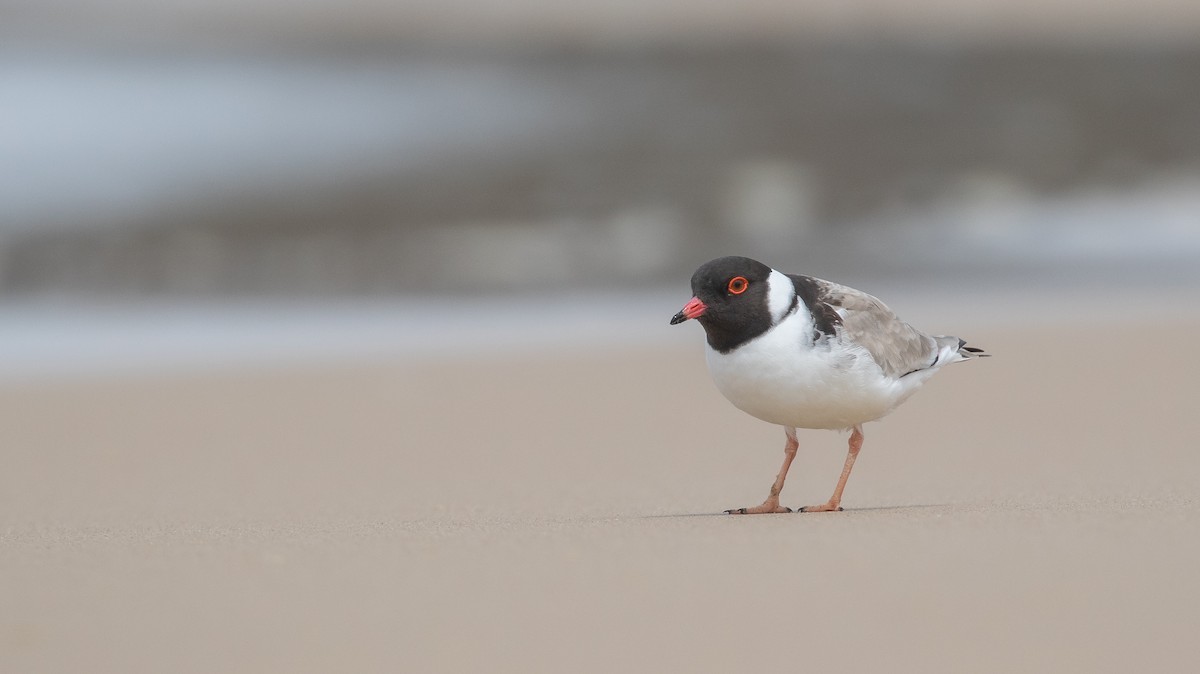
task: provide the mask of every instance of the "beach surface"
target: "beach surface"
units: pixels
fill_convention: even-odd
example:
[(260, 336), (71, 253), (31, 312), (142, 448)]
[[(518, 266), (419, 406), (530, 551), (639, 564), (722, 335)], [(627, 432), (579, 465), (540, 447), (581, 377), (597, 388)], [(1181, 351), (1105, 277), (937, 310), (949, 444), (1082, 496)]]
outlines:
[[(1200, 661), (1194, 638), (1200, 620), (1200, 419), (1196, 413), (1200, 319), (1167, 312), (1152, 319), (1116, 310), (1099, 317), (1034, 325), (997, 321), (957, 331), (996, 357), (949, 367), (889, 418), (865, 427), (866, 442), (846, 492), (843, 513), (726, 517), (721, 510), (761, 503), (782, 458), (783, 432), (738, 412), (720, 397), (707, 377), (698, 326), (683, 326), (679, 342), (468, 354), (182, 373), (116, 373), (11, 382), (0, 391), (0, 672), (746, 672), (750, 671), (1061, 672), (1198, 671)], [(794, 508), (828, 498), (844, 459), (846, 434), (805, 430), (781, 502)]]

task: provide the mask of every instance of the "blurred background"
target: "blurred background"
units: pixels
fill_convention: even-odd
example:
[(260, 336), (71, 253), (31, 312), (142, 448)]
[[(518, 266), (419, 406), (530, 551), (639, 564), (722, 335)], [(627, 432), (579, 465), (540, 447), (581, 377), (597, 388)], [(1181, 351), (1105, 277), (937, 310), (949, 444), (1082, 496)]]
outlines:
[(848, 282), (886, 298), (987, 296), (1049, 312), (1082, 297), (1107, 310), (1106, 297), (1195, 297), (1200, 268), (1200, 3), (1166, 0), (1133, 3), (880, 1), (621, 2), (300, 0), (0, 0), (0, 340), (4, 376), (118, 367), (344, 355), (515, 342), (657, 335), (687, 296), (687, 280), (698, 263), (721, 254), (749, 254), (782, 269)]
[[(1200, 621), (1200, 419), (1195, 412), (1200, 365), (1188, 345), (1200, 340), (1200, 0), (0, 0), (0, 672), (710, 672), (795, 670), (922, 672), (1200, 672), (1191, 632)], [(841, 515), (743, 519), (704, 516), (760, 502), (780, 463), (781, 432), (729, 406), (707, 377), (699, 325), (670, 326), (699, 263), (726, 253), (754, 256), (781, 270), (829, 278), (877, 295), (923, 331), (960, 335), (997, 357), (949, 369), (885, 423), (872, 424)], [(843, 465), (846, 437), (810, 431), (788, 479), (785, 506), (823, 502)]]

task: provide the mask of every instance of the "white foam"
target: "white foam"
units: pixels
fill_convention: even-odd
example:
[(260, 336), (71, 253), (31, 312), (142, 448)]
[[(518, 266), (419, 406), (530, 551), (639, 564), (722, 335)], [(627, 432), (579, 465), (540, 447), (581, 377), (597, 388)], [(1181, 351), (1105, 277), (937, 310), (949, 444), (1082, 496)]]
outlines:
[(165, 371), (349, 361), (381, 357), (399, 359), (453, 357), (471, 353), (589, 348), (687, 339), (687, 331), (671, 330), (668, 321), (686, 299), (686, 292), (664, 292), (630, 298), (627, 294), (490, 299), (426, 298), (328, 303), (233, 302), (229, 303), (116, 304), (0, 303), (0, 380), (48, 376)]

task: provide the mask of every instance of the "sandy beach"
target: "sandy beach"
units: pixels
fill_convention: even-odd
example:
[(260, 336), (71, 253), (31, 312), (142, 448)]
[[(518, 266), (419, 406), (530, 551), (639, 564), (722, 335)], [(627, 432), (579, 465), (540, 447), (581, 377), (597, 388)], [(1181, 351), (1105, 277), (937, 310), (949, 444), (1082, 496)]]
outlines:
[[(699, 330), (683, 348), (673, 343), (498, 357), (493, 355), (184, 375), (131, 375), (8, 385), (0, 394), (0, 672), (712, 672), (785, 671), (927, 672), (1182, 672), (1200, 669), (1194, 636), (1200, 624), (1200, 421), (1195, 413), (1200, 321), (1165, 315), (1154, 324), (1101, 318), (1044, 326), (983, 327), (961, 333), (997, 357), (950, 367), (890, 418), (870, 425), (841, 513), (733, 517), (721, 510), (760, 503), (779, 465), (784, 434), (733, 409), (715, 391), (705, 372)], [(826, 500), (843, 462), (845, 435), (807, 430), (781, 501), (793, 507)]]

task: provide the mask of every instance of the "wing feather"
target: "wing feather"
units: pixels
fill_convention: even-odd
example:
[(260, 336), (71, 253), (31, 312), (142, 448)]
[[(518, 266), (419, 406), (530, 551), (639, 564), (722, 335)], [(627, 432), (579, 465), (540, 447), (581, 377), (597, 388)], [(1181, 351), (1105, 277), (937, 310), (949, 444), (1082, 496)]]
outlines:
[(830, 323), (829, 317), (832, 313), (839, 319), (834, 327), (841, 338), (855, 343), (864, 347), (887, 376), (897, 378), (932, 366), (937, 360), (939, 349), (935, 339), (923, 333), (902, 320), (881, 301), (873, 296), (849, 287), (812, 277), (792, 276), (799, 290), (804, 285), (807, 292), (800, 292), (807, 305), (811, 301), (806, 295), (812, 296), (810, 308), (815, 323)]

